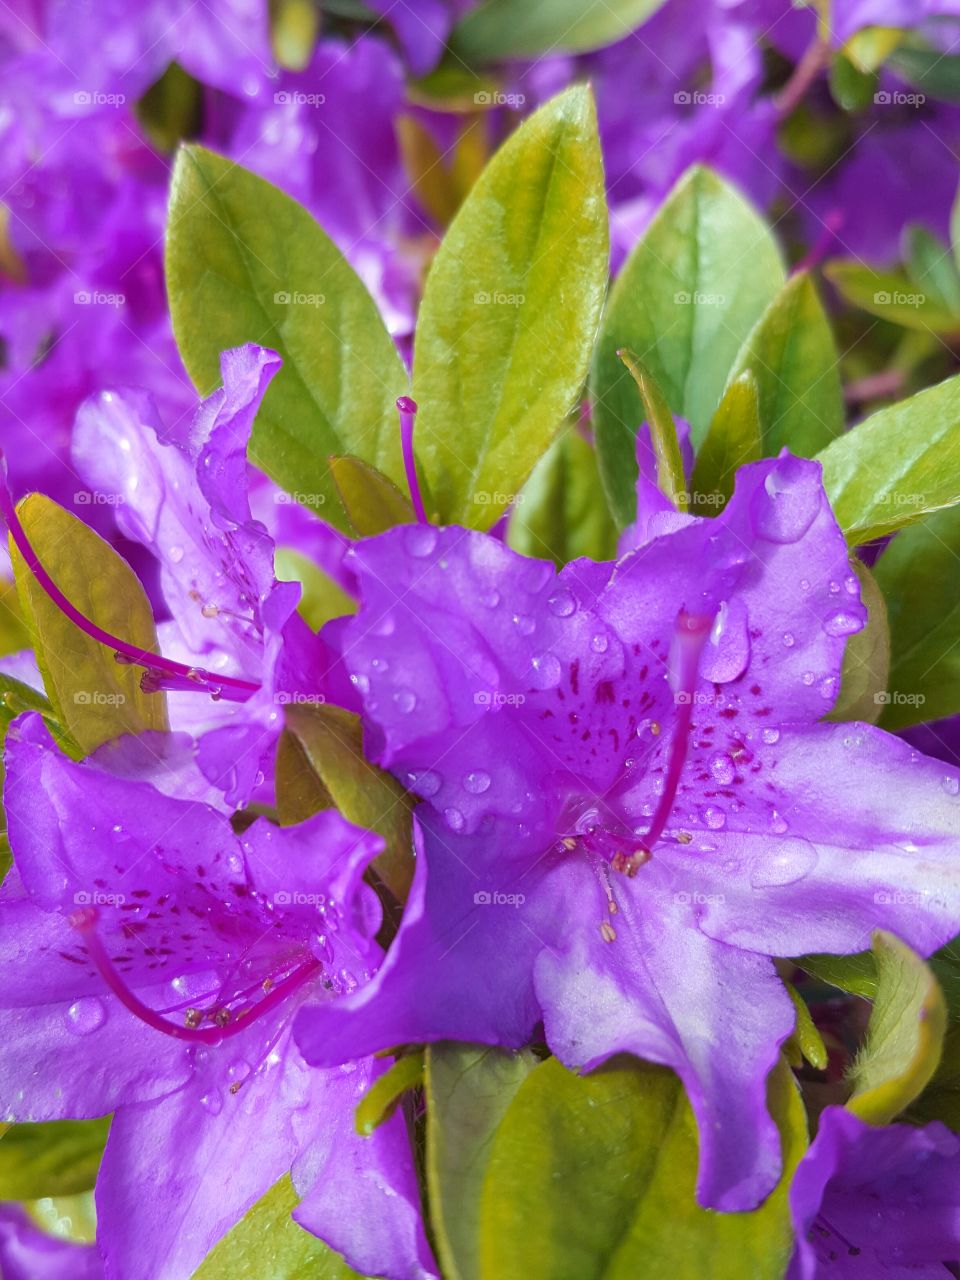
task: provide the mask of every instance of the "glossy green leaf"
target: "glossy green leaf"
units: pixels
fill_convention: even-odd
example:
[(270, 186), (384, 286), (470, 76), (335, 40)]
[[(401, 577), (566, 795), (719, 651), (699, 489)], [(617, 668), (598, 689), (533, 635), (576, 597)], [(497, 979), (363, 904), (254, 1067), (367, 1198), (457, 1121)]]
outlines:
[(903, 239), (905, 267), (910, 278), (935, 303), (954, 314), (960, 315), (960, 276), (950, 248), (944, 244), (923, 226), (915, 225), (904, 228)]
[[(960, 56), (945, 52), (940, 48), (918, 41), (903, 42), (889, 58), (889, 66), (908, 84), (922, 91), (923, 95), (951, 102), (960, 102)], [(918, 97), (915, 101), (900, 104), (914, 107), (923, 105), (924, 97)]]
[(214, 1248), (194, 1274), (191, 1280), (276, 1280), (358, 1280), (357, 1274), (346, 1265), (342, 1258), (315, 1236), (298, 1225), (290, 1215), (299, 1201), (288, 1176), (284, 1178), (264, 1195)]
[(658, 488), (678, 510), (686, 510), (687, 496), (683, 461), (675, 422), (665, 397), (655, 378), (634, 353), (622, 348), (617, 354), (630, 373), (639, 391), (656, 463)]
[(428, 274), (415, 339), (414, 384), (420, 412), (417, 424), (417, 450), (441, 521), (488, 528), (517, 493), (561, 426), (582, 388), (605, 290), (607, 271), (607, 223), (602, 168), (593, 99), (588, 88), (575, 87), (555, 98), (521, 125), (489, 163), (453, 220)]
[(426, 1166), (432, 1218), (438, 1253), (447, 1280), (480, 1280), (480, 1197), (494, 1136), (520, 1086), (537, 1064), (531, 1052), (512, 1054), (493, 1048), (439, 1042), (426, 1048), (427, 1138)]
[(878, 982), (876, 962), (872, 952), (861, 952), (848, 956), (836, 956), (825, 954), (814, 954), (798, 957), (796, 964), (814, 977), (839, 989), (871, 1000), (875, 998)]
[(306, 752), (299, 740), (288, 728), (280, 734), (275, 768), (277, 813), (281, 825), (291, 825), (304, 821), (317, 812), (336, 807), (331, 794), (314, 769)]
[(70, 1196), (94, 1187), (110, 1123), (109, 1118), (84, 1121), (65, 1120), (39, 1124), (14, 1124), (9, 1127), (0, 1140), (0, 1198), (7, 1200), (30, 1200), (48, 1196)]
[[(359, 719), (351, 713), (333, 705), (289, 704), (285, 710), (287, 727), (297, 737), (310, 764), (342, 815), (357, 826), (377, 832), (385, 840), (385, 849), (373, 863), (374, 869), (394, 896), (401, 902), (405, 900), (413, 874), (411, 800), (407, 792), (389, 775), (365, 759), (363, 752), (363, 735)], [(278, 789), (284, 784), (278, 778)]]
[(912, 281), (907, 275), (889, 271), (875, 271), (859, 262), (838, 260), (827, 264), (823, 272), (846, 300), (886, 321), (909, 328), (946, 334), (960, 333), (960, 316), (948, 309), (938, 297)]
[[(165, 694), (140, 691), (141, 667), (117, 664), (113, 650), (84, 634), (45, 594), (11, 543), (11, 551), (22, 605), (29, 625), (47, 693), (57, 718), (85, 755), (120, 734), (167, 729)], [(89, 527), (42, 494), (31, 494), (19, 504), (18, 511), (25, 533), (47, 572), (70, 602), (98, 626), (146, 653), (159, 653), (151, 606), (139, 582), (127, 563)]]
[(277, 578), (282, 581), (295, 581), (301, 584), (302, 594), (298, 611), (315, 633), (330, 619), (354, 614), (358, 608), (358, 601), (344, 590), (309, 558), (290, 548), (278, 547), (275, 556)]
[(395, 400), (407, 390), (404, 366), (367, 290), (337, 248), (306, 210), (266, 181), (200, 146), (182, 148), (174, 170), (167, 235), (166, 278), (175, 335), (186, 367), (203, 394), (220, 384), (220, 351), (248, 342), (267, 344), (283, 357), (283, 367), (270, 385), (254, 425), (249, 452), (252, 461), (312, 510), (322, 504), (324, 518), (344, 529), (347, 524), (327, 462), (331, 454), (356, 454), (399, 482), (403, 476)]
[(960, 1132), (960, 1025), (953, 1023), (948, 1030), (944, 1042), (941, 1061), (930, 1083), (911, 1105), (906, 1118), (914, 1122), (925, 1123), (937, 1120)]
[(415, 522), (416, 518), (412, 505), (403, 491), (381, 472), (359, 458), (347, 456), (329, 458), (334, 482), (353, 532), (360, 537), (372, 536), (400, 524)]
[(860, 71), (867, 72), (878, 70), (901, 42), (905, 34), (902, 28), (871, 26), (863, 28), (852, 36), (843, 47), (843, 52)]
[(851, 565), (859, 580), (862, 600), (868, 611), (868, 621), (864, 629), (848, 638), (844, 652), (840, 693), (828, 719), (835, 721), (864, 721), (876, 724), (887, 703), (890, 677), (890, 631), (884, 596), (872, 571), (855, 559)]
[(664, 0), (535, 0), (488, 0), (462, 20), (455, 29), (451, 42), (454, 53), (467, 62), (482, 63), (504, 58), (535, 57), (543, 53), (580, 52), (600, 48), (624, 38), (663, 5)]
[(843, 431), (845, 415), (839, 369), (839, 358), (830, 325), (813, 283), (805, 272), (792, 276), (764, 313), (742, 347), (733, 366), (732, 379), (749, 368), (757, 379), (764, 454), (773, 457), (785, 446), (798, 456), (810, 457)]
[(634, 382), (616, 355), (623, 346), (637, 352), (663, 391), (673, 413), (690, 421), (695, 446), (701, 445), (721, 397), (737, 353), (785, 278), (778, 247), (765, 223), (736, 190), (711, 171), (697, 167), (681, 179), (632, 252), (616, 280), (605, 313), (590, 379), (601, 471), (615, 516), (624, 524), (634, 517), (636, 468), (634, 437), (643, 416), (643, 404)]
[(888, 1124), (918, 1096), (935, 1073), (940, 1059), (946, 1026), (947, 1012), (944, 997), (928, 964), (895, 936), (878, 930), (874, 937), (873, 950), (877, 967), (878, 985), (865, 1042), (849, 1073), (854, 1092), (846, 1105), (864, 1120), (874, 1124)]
[(959, 506), (935, 513), (907, 528), (894, 539), (877, 562), (875, 573), (886, 600), (890, 624), (891, 666), (882, 719), (883, 726), (893, 730), (913, 724), (948, 716), (960, 711), (960, 516)]
[(270, 0), (271, 40), (275, 56), (280, 65), (294, 71), (304, 70), (310, 63), (319, 31), (320, 15), (315, 0)]
[(394, 1113), (404, 1093), (421, 1085), (424, 1078), (424, 1056), (422, 1050), (400, 1057), (385, 1073), (379, 1076), (357, 1105), (355, 1113), (355, 1127), (358, 1134), (368, 1136)]
[(734, 492), (737, 468), (762, 457), (763, 443), (759, 412), (759, 394), (757, 380), (751, 369), (746, 369), (729, 382), (711, 422), (705, 439), (697, 454), (692, 480), (691, 508), (696, 515), (718, 515)]
[(790, 1175), (806, 1146), (806, 1117), (793, 1077), (783, 1062), (771, 1074), (770, 1107), (781, 1129), (787, 1176), (760, 1209), (748, 1214), (718, 1214), (698, 1207), (694, 1197), (698, 1147), (694, 1118), (679, 1081), (670, 1071), (629, 1060), (579, 1078), (552, 1058), (539, 1066), (522, 1084), (494, 1138), (481, 1201), (481, 1276), (486, 1280), (512, 1280), (541, 1275), (558, 1280), (694, 1280), (707, 1275), (713, 1280), (780, 1280), (792, 1247), (787, 1191)]
[(960, 500), (960, 376), (956, 376), (879, 411), (831, 444), (817, 456), (823, 465), (824, 484), (838, 520), (852, 546), (863, 544), (915, 521), (925, 513), (954, 505)]
[(519, 497), (510, 520), (508, 536), (509, 545), (524, 555), (553, 561), (559, 567), (578, 557), (586, 556), (598, 561), (615, 558), (617, 542), (617, 530), (609, 511), (600, 480), (595, 450), (572, 423), (538, 463)]
[(872, 105), (879, 78), (875, 72), (865, 71), (856, 65), (840, 51), (834, 57), (830, 68), (829, 81), (831, 93), (834, 99), (843, 110), (852, 112), (863, 110)]
[(31, 637), (29, 629), (24, 619), (15, 583), (0, 579), (0, 656), (31, 647)]

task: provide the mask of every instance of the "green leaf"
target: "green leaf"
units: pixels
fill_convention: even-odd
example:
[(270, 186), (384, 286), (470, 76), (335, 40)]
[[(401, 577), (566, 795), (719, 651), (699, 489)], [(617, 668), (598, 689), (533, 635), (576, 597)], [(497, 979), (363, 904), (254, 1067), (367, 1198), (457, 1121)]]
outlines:
[[(793, 1067), (800, 1068), (804, 1059), (817, 1070), (824, 1070), (828, 1064), (828, 1054), (822, 1037), (813, 1020), (809, 1008), (794, 986), (786, 981), (785, 986), (794, 1004), (797, 1020), (793, 1035), (785, 1048), (788, 1059)], [(790, 1054), (791, 1045), (796, 1051), (795, 1060)]]
[(508, 541), (510, 546), (526, 556), (552, 559), (558, 568), (576, 558), (586, 556), (598, 561), (612, 559), (616, 556), (617, 531), (609, 511), (600, 481), (596, 453), (574, 424), (570, 425), (538, 463), (518, 499), (509, 524)]
[(843, 52), (860, 71), (867, 72), (878, 70), (902, 41), (905, 33), (902, 29), (890, 27), (871, 26), (863, 28), (852, 36), (843, 47)]
[(373, 466), (356, 457), (345, 456), (329, 458), (333, 479), (352, 530), (359, 537), (373, 536), (397, 525), (414, 522), (416, 518), (411, 502), (396, 485)]
[(468, 62), (479, 63), (508, 58), (535, 57), (543, 53), (582, 52), (611, 44), (627, 36), (662, 6), (665, 0), (535, 0), (489, 0), (458, 23), (450, 40), (453, 53)]
[(901, 532), (888, 546), (876, 564), (875, 574), (886, 600), (890, 624), (891, 665), (882, 719), (883, 727), (893, 730), (960, 712), (960, 511), (959, 506), (935, 513)]
[(930, 1083), (920, 1096), (911, 1104), (907, 1118), (916, 1123), (927, 1123), (934, 1120), (940, 1121), (956, 1131), (960, 1131), (960, 1026), (955, 1021), (948, 1029), (944, 1042), (941, 1061)]
[(320, 15), (314, 0), (270, 0), (271, 40), (275, 56), (280, 65), (290, 70), (301, 71), (309, 65), (317, 39), (320, 22)]
[(288, 1176), (284, 1178), (264, 1195), (214, 1248), (194, 1274), (192, 1280), (263, 1280), (267, 1276), (272, 1280), (357, 1280), (357, 1274), (347, 1266), (343, 1259), (315, 1236), (298, 1225), (290, 1215), (299, 1201)]
[(698, 1144), (694, 1118), (679, 1081), (670, 1071), (640, 1063), (612, 1064), (582, 1078), (569, 1072), (554, 1058), (540, 1065), (521, 1086), (495, 1136), (481, 1201), (481, 1277), (550, 1276), (551, 1280), (689, 1280), (709, 1275), (712, 1280), (780, 1280), (793, 1246), (786, 1192), (793, 1171), (806, 1145), (806, 1117), (793, 1077), (782, 1061), (769, 1080), (771, 1109), (782, 1131), (786, 1176), (764, 1205), (750, 1214), (720, 1214), (698, 1207), (694, 1197)]
[(358, 608), (358, 601), (344, 590), (309, 558), (289, 547), (278, 547), (275, 556), (277, 580), (299, 582), (303, 590), (298, 611), (315, 633), (330, 619), (354, 614)]
[(643, 405), (657, 467), (657, 483), (660, 490), (678, 510), (684, 511), (688, 505), (683, 461), (675, 421), (661, 389), (652, 375), (632, 352), (622, 348), (617, 354), (636, 383)]
[(276, 763), (276, 793), (278, 817), (281, 825), (292, 825), (304, 821), (315, 813), (335, 807), (332, 796), (313, 768), (307, 755), (298, 738), (288, 729), (284, 729), (279, 738)]
[(792, 276), (772, 301), (738, 353), (730, 379), (749, 369), (757, 379), (764, 455), (775, 456), (785, 446), (795, 454), (809, 458), (843, 431), (845, 416), (837, 350), (826, 314), (813, 283), (806, 272)]
[(814, 954), (798, 957), (795, 963), (814, 977), (839, 989), (869, 1000), (875, 999), (878, 981), (876, 962), (872, 952), (863, 952), (848, 956), (836, 956), (825, 954)]
[(825, 265), (824, 273), (846, 300), (890, 323), (914, 329), (952, 335), (960, 331), (960, 316), (950, 310), (936, 297), (914, 283), (908, 276), (890, 271), (875, 271), (856, 261), (836, 260)]
[[(942, 49), (918, 41), (914, 44), (902, 43), (889, 59), (889, 65), (901, 78), (922, 91), (924, 95), (951, 102), (960, 102), (960, 56), (944, 53)], [(919, 106), (923, 104), (923, 95), (912, 95), (917, 100), (899, 105)]]
[(441, 520), (483, 529), (494, 523), (553, 439), (581, 390), (605, 290), (607, 271), (607, 218), (594, 102), (588, 88), (577, 86), (556, 97), (519, 127), (491, 160), (453, 220), (428, 274), (415, 339), (414, 384), (420, 411), (417, 426), (418, 452)]
[(834, 57), (830, 70), (829, 80), (832, 97), (844, 111), (857, 111), (864, 110), (873, 103), (875, 90), (878, 84), (878, 77), (875, 72), (862, 70), (839, 51)]
[(868, 611), (868, 621), (864, 629), (848, 638), (844, 652), (840, 693), (836, 703), (827, 718), (832, 721), (863, 721), (874, 723), (878, 720), (886, 702), (889, 683), (891, 643), (887, 612), (883, 594), (874, 575), (865, 565), (854, 559), (851, 566), (859, 579), (862, 599)]
[(941, 1055), (947, 1015), (945, 999), (929, 966), (896, 936), (880, 931), (874, 935), (873, 950), (877, 966), (878, 986), (865, 1042), (849, 1073), (854, 1092), (846, 1105), (861, 1118), (873, 1124), (888, 1124), (918, 1096), (935, 1073)]
[(636, 469), (634, 437), (644, 413), (638, 390), (616, 355), (619, 349), (627, 346), (638, 353), (664, 393), (673, 413), (690, 421), (694, 446), (700, 446), (719, 402), (738, 351), (785, 278), (778, 246), (764, 222), (738, 192), (710, 170), (696, 167), (679, 182), (630, 255), (611, 292), (593, 362), (591, 388), (601, 470), (615, 516), (624, 525), (634, 517)]
[[(392, 777), (365, 759), (363, 753), (363, 735), (359, 719), (351, 713), (333, 705), (291, 704), (285, 710), (287, 727), (296, 736), (312, 768), (344, 817), (358, 826), (378, 833), (385, 840), (385, 849), (373, 863), (374, 869), (394, 896), (401, 902), (406, 899), (413, 873), (411, 815), (411, 797)], [(278, 792), (285, 780), (278, 778)]]
[(6, 655), (31, 647), (31, 637), (29, 629), (24, 620), (15, 583), (0, 579), (0, 655)]
[(426, 1167), (432, 1218), (438, 1253), (447, 1280), (478, 1280), (480, 1274), (480, 1196), (492, 1144), (497, 1129), (521, 1085), (537, 1063), (530, 1052), (511, 1054), (492, 1048), (438, 1042), (426, 1049), (427, 1137)]
[(237, 164), (194, 144), (180, 150), (174, 172), (167, 234), (166, 275), (173, 324), (182, 359), (201, 392), (208, 393), (220, 383), (220, 351), (248, 342), (267, 344), (283, 357), (283, 367), (271, 383), (255, 422), (249, 450), (251, 460), (310, 508), (324, 504), (324, 518), (343, 529), (347, 524), (329, 468), (330, 454), (356, 454), (399, 482), (403, 476), (395, 399), (408, 388), (404, 367), (369, 293), (337, 248), (305, 209), (268, 183)]
[(824, 484), (838, 520), (852, 546), (863, 544), (915, 521), (925, 514), (960, 502), (960, 376), (956, 376), (879, 411), (831, 444), (817, 456), (823, 465)]
[(749, 368), (728, 383), (703, 443), (697, 454), (692, 480), (691, 504), (695, 514), (719, 514), (733, 493), (737, 468), (759, 459), (762, 455), (763, 444), (759, 412), (759, 395), (757, 379)]
[(404, 1093), (421, 1085), (424, 1078), (424, 1056), (421, 1050), (399, 1058), (385, 1073), (379, 1076), (357, 1105), (355, 1113), (355, 1127), (358, 1134), (368, 1136), (394, 1113)]
[[(113, 650), (86, 635), (53, 603), (34, 578), (10, 540), (18, 588), (47, 692), (56, 717), (85, 755), (120, 734), (167, 729), (165, 694), (140, 691), (141, 668), (117, 664)], [(25, 532), (42, 565), (69, 601), (91, 621), (146, 653), (159, 653), (152, 611), (142, 587), (127, 563), (94, 531), (44, 495), (32, 493), (19, 504), (18, 513)]]
[(903, 234), (905, 266), (911, 281), (938, 305), (953, 314), (960, 316), (960, 276), (949, 248), (923, 226), (915, 225), (906, 227)]
[(110, 1124), (109, 1118), (84, 1121), (67, 1120), (36, 1124), (16, 1124), (9, 1127), (0, 1140), (0, 1198), (7, 1200), (30, 1200), (50, 1196), (70, 1196), (94, 1187)]

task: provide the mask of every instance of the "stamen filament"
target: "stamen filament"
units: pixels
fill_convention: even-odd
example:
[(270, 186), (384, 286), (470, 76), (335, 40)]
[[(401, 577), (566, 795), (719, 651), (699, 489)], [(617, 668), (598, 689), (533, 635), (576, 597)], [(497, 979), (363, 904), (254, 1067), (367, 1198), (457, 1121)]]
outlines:
[(78, 610), (63, 593), (47, 572), (28, 538), (17, 513), (15, 504), (6, 481), (6, 461), (0, 449), (0, 513), (14, 542), (35, 579), (54, 604), (83, 632), (99, 642), (114, 649), (118, 661), (145, 668), (142, 686), (148, 692), (163, 688), (199, 690), (233, 701), (245, 701), (260, 688), (259, 684), (231, 676), (219, 675), (175, 661), (139, 648), (104, 630)]
[(278, 1007), (286, 998), (322, 970), (320, 961), (311, 957), (270, 990), (254, 1008), (240, 1011), (235, 1018), (216, 1026), (205, 1028), (182, 1025), (169, 1021), (145, 1004), (127, 984), (112, 963), (96, 931), (96, 913), (90, 909), (72, 916), (71, 923), (82, 936), (90, 958), (110, 989), (130, 1012), (152, 1028), (176, 1039), (212, 1045), (246, 1030), (255, 1022)]
[(413, 436), (418, 404), (409, 396), (400, 396), (396, 403), (400, 415), (401, 447), (410, 496), (419, 523), (424, 524), (428, 523), (416, 470), (416, 463), (413, 447)]

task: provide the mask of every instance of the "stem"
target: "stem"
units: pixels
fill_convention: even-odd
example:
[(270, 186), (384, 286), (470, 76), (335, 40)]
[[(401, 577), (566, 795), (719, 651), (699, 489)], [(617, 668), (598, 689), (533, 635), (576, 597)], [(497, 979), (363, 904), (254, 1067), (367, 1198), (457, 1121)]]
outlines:
[(419, 523), (425, 524), (429, 523), (426, 515), (417, 474), (413, 445), (413, 435), (418, 405), (411, 397), (401, 396), (396, 403), (400, 415), (402, 455), (411, 499)]

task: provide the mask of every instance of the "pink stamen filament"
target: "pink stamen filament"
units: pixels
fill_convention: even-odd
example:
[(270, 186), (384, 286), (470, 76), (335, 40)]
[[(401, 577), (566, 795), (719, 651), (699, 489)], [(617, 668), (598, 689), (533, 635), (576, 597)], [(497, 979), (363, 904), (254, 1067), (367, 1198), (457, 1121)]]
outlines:
[(179, 1040), (214, 1045), (249, 1028), (255, 1022), (278, 1007), (292, 994), (322, 970), (320, 961), (311, 957), (277, 984), (251, 1009), (243, 1010), (222, 1025), (201, 1028), (182, 1025), (169, 1021), (145, 1004), (127, 984), (113, 965), (96, 931), (96, 915), (85, 910), (70, 920), (81, 935), (91, 960), (109, 988), (129, 1011), (153, 1029)]
[(14, 541), (28, 568), (40, 586), (61, 612), (83, 632), (99, 642), (114, 649), (118, 662), (145, 667), (142, 686), (148, 692), (165, 688), (207, 692), (216, 697), (223, 697), (232, 701), (245, 701), (260, 688), (259, 684), (231, 676), (219, 675), (183, 664), (134, 646), (104, 630), (79, 611), (62, 592), (47, 572), (28, 538), (20, 520), (5, 477), (5, 460), (0, 449), (0, 512)]
[(411, 500), (419, 523), (428, 524), (416, 469), (416, 463), (413, 447), (413, 438), (416, 415), (418, 411), (418, 404), (409, 396), (400, 396), (396, 403), (400, 416), (401, 446), (403, 459)]

